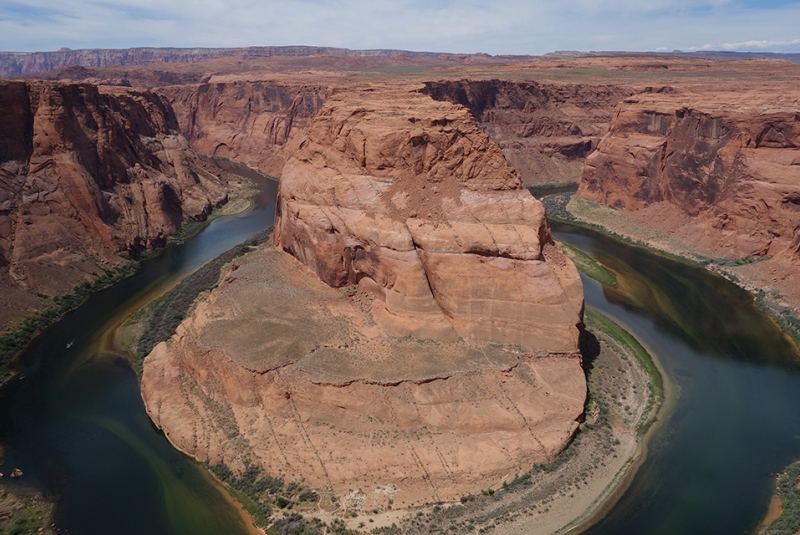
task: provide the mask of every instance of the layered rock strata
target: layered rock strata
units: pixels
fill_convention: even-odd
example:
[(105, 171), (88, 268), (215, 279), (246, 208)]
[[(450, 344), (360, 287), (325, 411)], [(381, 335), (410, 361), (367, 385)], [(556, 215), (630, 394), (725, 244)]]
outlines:
[(800, 115), (797, 105), (799, 93), (771, 91), (766, 88), (759, 92), (717, 93), (645, 93), (625, 100), (616, 111), (610, 131), (587, 161), (578, 196), (617, 209), (641, 214), (649, 223), (664, 226), (666, 231), (681, 237), (706, 254), (728, 258), (753, 257), (780, 257), (797, 265), (800, 261)]
[(286, 83), (237, 81), (235, 82), (166, 87), (158, 91), (168, 97), (176, 113), (182, 131), (194, 149), (200, 153), (227, 158), (245, 163), (271, 176), (279, 177), (288, 154), (287, 143), (292, 134), (304, 131), (309, 121), (321, 108), (327, 89), (323, 86)]
[(180, 133), (174, 113), (164, 99), (152, 93), (123, 90), (100, 90), (93, 85), (40, 82), (0, 82), (0, 89), (0, 203), (0, 277), (10, 310), (25, 302), (34, 309), (42, 295), (54, 296), (67, 291), (90, 274), (119, 262), (119, 256), (133, 258), (145, 250), (164, 245), (167, 238), (187, 219), (204, 219), (213, 208), (226, 200), (226, 188), (219, 177), (203, 170), (203, 166)]
[(521, 188), (518, 176), (464, 108), (401, 88), (369, 88), (332, 93), (282, 172), (274, 248), (261, 249), (235, 261), (170, 341), (158, 345), (144, 362), (142, 389), (148, 412), (176, 446), (200, 460), (241, 470), (252, 462), (291, 481), (303, 481), (321, 492), (327, 507), (368, 511), (458, 498), (467, 493), (502, 484), (537, 463), (552, 461), (569, 442), (581, 418), (587, 389), (576, 342), (584, 298), (578, 272), (552, 240), (541, 204)]
[(583, 170), (583, 161), (597, 146), (600, 139), (608, 132), (614, 108), (619, 102), (633, 93), (631, 89), (615, 85), (597, 84), (551, 84), (519, 81), (495, 80), (456, 80), (425, 83), (423, 92), (438, 100), (452, 102), (467, 107), (491, 140), (499, 145), (511, 166), (517, 170), (524, 185), (578, 183)]
[(312, 124), (296, 155), (283, 168), (275, 230), (275, 244), (304, 263), (331, 287), (358, 284), (378, 296), (373, 312), (384, 331), (446, 341), (460, 337), (555, 351), (575, 351), (582, 307), (582, 287), (574, 267), (553, 243), (542, 205), (521, 188), (519, 177), (463, 107), (400, 91), (350, 92), (332, 96)]
[(586, 388), (578, 354), (557, 355), (465, 341), (446, 342), (387, 336), (377, 328), (368, 307), (371, 297), (365, 292), (347, 293), (328, 287), (279, 250), (268, 248), (243, 257), (223, 273), (218, 286), (181, 325), (172, 340), (158, 345), (144, 361), (142, 391), (149, 415), (177, 448), (213, 466), (222, 463), (237, 472), (254, 463), (269, 474), (313, 487), (323, 496), (322, 508), (367, 511), (447, 500), (501, 485), (540, 462), (551, 462), (571, 439), (583, 410)]

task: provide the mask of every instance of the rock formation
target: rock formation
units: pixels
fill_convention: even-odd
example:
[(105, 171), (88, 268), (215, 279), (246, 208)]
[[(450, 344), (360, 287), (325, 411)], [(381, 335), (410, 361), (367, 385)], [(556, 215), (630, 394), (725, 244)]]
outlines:
[(238, 81), (232, 82), (169, 87), (161, 89), (160, 93), (167, 95), (175, 111), (182, 131), (194, 149), (200, 153), (223, 157), (243, 162), (269, 175), (280, 176), (285, 160), (284, 154), (289, 136), (296, 130), (302, 131), (323, 104), (326, 87), (287, 83)]
[[(578, 196), (616, 209), (651, 214), (646, 218), (653, 224), (670, 225), (680, 219), (679, 227), (667, 230), (686, 236), (700, 252), (734, 259), (747, 256), (783, 257), (800, 264), (800, 114), (797, 107), (798, 93), (780, 93), (765, 88), (760, 92), (707, 92), (696, 94), (685, 92), (644, 93), (625, 100), (616, 110), (610, 131), (587, 161)], [(672, 217), (676, 213), (687, 218)]]
[(164, 245), (167, 238), (187, 219), (201, 220), (226, 199), (226, 189), (220, 178), (205, 171), (179, 131), (175, 116), (163, 98), (151, 93), (122, 90), (100, 90), (93, 85), (40, 82), (0, 82), (0, 203), (0, 280), (5, 308), (37, 308), (33, 294), (59, 295), (87, 277), (119, 262), (118, 256), (133, 258), (143, 251)]
[(601, 137), (608, 132), (613, 109), (621, 100), (633, 94), (630, 89), (614, 85), (598, 84), (549, 84), (496, 80), (468, 80), (427, 82), (423, 91), (434, 99), (460, 104), (468, 108), (478, 123), (488, 134), (491, 140), (500, 146), (509, 163), (519, 172), (524, 185), (577, 183), (580, 179), (585, 157), (595, 149)]
[(242, 470), (251, 463), (290, 480), (301, 480), (322, 493), (326, 507), (369, 510), (456, 499), (465, 494), (501, 484), (539, 462), (550, 462), (569, 442), (582, 415), (586, 388), (576, 341), (584, 301), (578, 271), (553, 242), (541, 204), (521, 188), (518, 176), (464, 108), (395, 86), (333, 91), (284, 167), (280, 187), (274, 249), (265, 247), (236, 260), (169, 342), (159, 344), (144, 361), (142, 387), (148, 413), (177, 447), (202, 461)]
[(367, 91), (332, 96), (313, 122), (298, 151), (283, 169), (275, 229), (275, 244), (299, 259), (331, 287), (359, 284), (379, 296), (374, 309), (376, 319), (386, 332), (446, 340), (460, 337), (555, 351), (575, 351), (582, 304), (582, 288), (575, 269), (553, 244), (542, 205), (521, 188), (518, 174), (507, 164), (500, 150), (487, 138), (464, 108), (383, 88), (380, 92)]

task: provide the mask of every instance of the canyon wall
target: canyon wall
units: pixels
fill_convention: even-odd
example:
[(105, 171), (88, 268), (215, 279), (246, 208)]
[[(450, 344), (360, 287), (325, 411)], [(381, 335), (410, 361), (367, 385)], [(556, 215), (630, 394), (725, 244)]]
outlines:
[(619, 86), (599, 84), (565, 84), (561, 85), (532, 82), (496, 80), (461, 80), (426, 82), (422, 92), (437, 100), (460, 104), (469, 109), (475, 119), (488, 134), (491, 140), (500, 146), (509, 163), (519, 172), (524, 186), (577, 183), (581, 177), (584, 159), (596, 148), (600, 138), (608, 132), (613, 109), (622, 100), (632, 94), (632, 90)]
[[(617, 103), (631, 94), (631, 90), (611, 85), (562, 85), (496, 80), (461, 80), (457, 81), (425, 82), (421, 91), (436, 100), (465, 106), (492, 141), (500, 147), (510, 165), (519, 172), (523, 185), (562, 184), (579, 182), (585, 157), (595, 149), (600, 138), (608, 131), (612, 112)], [(176, 112), (182, 130), (194, 149), (201, 153), (226, 157), (246, 163), (270, 175), (279, 176), (289, 153), (295, 150), (286, 144), (294, 131), (303, 132), (322, 106), (328, 93), (347, 87), (339, 84), (309, 84), (287, 81), (247, 81), (241, 80), (162, 87), (157, 90), (168, 97)]]
[[(760, 92), (643, 93), (624, 101), (616, 110), (610, 131), (587, 160), (578, 196), (616, 209), (646, 215), (650, 224), (677, 227), (668, 230), (682, 235), (704, 254), (729, 258), (748, 257), (782, 257), (796, 264), (800, 262), (800, 113), (797, 106), (797, 93), (780, 93), (764, 88)], [(671, 216), (676, 213), (687, 217), (680, 219)]]
[(145, 250), (163, 246), (170, 235), (187, 219), (201, 220), (226, 199), (226, 186), (219, 177), (207, 171), (181, 134), (174, 114), (165, 99), (152, 93), (109, 89), (101, 90), (92, 85), (43, 82), (0, 82), (0, 193), (0, 280), (7, 317), (10, 311), (46, 305), (43, 297), (59, 295), (102, 269), (119, 264), (119, 257), (133, 258)]
[(322, 105), (327, 91), (326, 87), (293, 83), (239, 81), (194, 85), (165, 87), (158, 91), (167, 96), (176, 113), (181, 130), (197, 152), (243, 162), (271, 176), (280, 176), (285, 160), (286, 145), (291, 134), (296, 130), (303, 130)]

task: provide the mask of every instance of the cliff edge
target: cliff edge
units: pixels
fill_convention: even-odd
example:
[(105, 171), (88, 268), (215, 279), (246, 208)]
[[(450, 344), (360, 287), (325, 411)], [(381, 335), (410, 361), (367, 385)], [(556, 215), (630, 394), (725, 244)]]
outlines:
[(93, 275), (120, 264), (120, 257), (134, 258), (144, 251), (165, 245), (167, 238), (186, 220), (204, 220), (214, 207), (226, 201), (226, 185), (221, 178), (203, 169), (203, 165), (180, 133), (174, 114), (165, 99), (153, 93), (98, 87), (88, 84), (69, 84), (50, 82), (1, 82), (0, 91), (0, 191), (0, 285), (2, 289), (0, 322), (5, 323), (24, 312), (47, 306), (47, 296), (58, 296)]

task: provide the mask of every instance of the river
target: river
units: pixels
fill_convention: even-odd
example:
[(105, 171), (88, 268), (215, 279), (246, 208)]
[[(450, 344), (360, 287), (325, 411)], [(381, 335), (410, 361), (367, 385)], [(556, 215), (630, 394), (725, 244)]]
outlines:
[(641, 340), (657, 356), (676, 392), (676, 404), (651, 438), (649, 454), (627, 491), (604, 519), (586, 532), (595, 535), (752, 534), (765, 514), (774, 488), (774, 475), (800, 456), (800, 377), (797, 350), (770, 319), (757, 310), (750, 294), (722, 278), (696, 267), (636, 248), (589, 230), (553, 224), (555, 238), (585, 251), (615, 274), (617, 287), (605, 287), (583, 276), (587, 305), (614, 319)]
[(215, 219), (197, 236), (180, 245), (169, 247), (147, 260), (134, 275), (109, 288), (92, 295), (85, 303), (43, 332), (22, 354), (18, 363), (24, 371), (0, 389), (0, 442), (6, 449), (4, 472), (21, 467), (24, 477), (6, 484), (31, 486), (57, 502), (54, 513), (56, 526), (64, 533), (110, 535), (176, 534), (195, 535), (245, 534), (250, 532), (240, 511), (201, 466), (176, 451), (148, 419), (139, 391), (138, 380), (128, 359), (114, 353), (109, 339), (114, 329), (135, 310), (214, 257), (270, 226), (274, 220), (277, 183), (234, 163), (222, 161), (217, 164), (257, 181), (263, 192), (254, 199), (252, 209), (242, 215)]
[[(554, 224), (555, 237), (587, 252), (616, 274), (619, 285), (613, 289), (584, 278), (587, 305), (617, 320), (655, 352), (678, 393), (676, 405), (652, 437), (649, 456), (616, 506), (589, 534), (750, 534), (765, 512), (773, 486), (772, 476), (800, 455), (800, 380), (795, 349), (771, 321), (756, 310), (749, 295), (723, 279), (696, 268), (621, 243), (593, 232)], [(55, 520), (61, 532), (80, 534), (236, 534), (249, 532), (240, 512), (202, 467), (175, 451), (146, 415), (130, 360), (114, 353), (108, 340), (115, 327), (139, 307), (212, 258), (272, 224), (277, 185), (241, 168), (230, 168), (257, 179), (265, 189), (245, 215), (217, 219), (187, 243), (168, 248), (146, 261), (135, 275), (90, 297), (83, 305), (43, 332), (22, 354), (19, 363), (24, 372), (0, 389), (0, 441), (6, 448), (5, 468), (20, 467), (25, 475), (16, 484), (37, 488), (56, 501)]]

